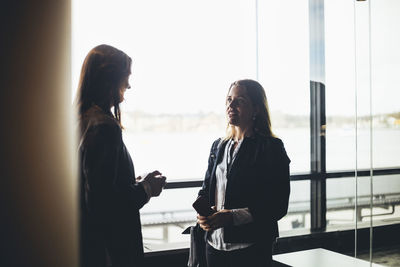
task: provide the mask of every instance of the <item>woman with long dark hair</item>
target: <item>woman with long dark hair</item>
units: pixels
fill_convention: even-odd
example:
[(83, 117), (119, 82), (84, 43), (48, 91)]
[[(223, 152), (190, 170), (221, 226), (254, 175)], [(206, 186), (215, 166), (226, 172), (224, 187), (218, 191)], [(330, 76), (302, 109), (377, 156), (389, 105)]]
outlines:
[(80, 255), (82, 267), (123, 266), (142, 266), (143, 260), (143, 247), (139, 209), (153, 196), (158, 196), (161, 192), (166, 179), (160, 172), (154, 171), (143, 177), (136, 178), (132, 161), (122, 138), (121, 112), (119, 104), (123, 101), (125, 91), (130, 88), (129, 79), (131, 72), (131, 58), (121, 51), (109, 45), (99, 45), (91, 50), (86, 57), (82, 67), (76, 102), (78, 110), (80, 133), (79, 151), (80, 161)]
[(206, 197), (214, 210), (213, 214), (209, 216), (198, 215), (198, 223), (206, 234), (206, 261), (208, 267), (219, 267), (270, 266), (272, 261), (272, 245), (278, 234), (277, 221), (283, 217), (287, 212), (290, 189), (289, 178), (289, 160), (281, 140), (275, 137), (271, 129), (271, 124), (266, 95), (262, 86), (254, 80), (240, 80), (235, 82), (230, 86), (226, 100), (226, 112), (228, 123), (226, 137), (215, 141), (212, 146), (206, 176), (199, 196)]

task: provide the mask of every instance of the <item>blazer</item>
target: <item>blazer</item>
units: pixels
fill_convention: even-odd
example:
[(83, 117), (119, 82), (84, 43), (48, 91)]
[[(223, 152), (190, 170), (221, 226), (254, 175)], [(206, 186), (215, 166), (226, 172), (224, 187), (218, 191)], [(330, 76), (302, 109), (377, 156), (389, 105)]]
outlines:
[[(253, 218), (253, 222), (244, 225), (224, 227), (224, 241), (230, 243), (246, 243), (271, 244), (268, 240), (272, 242), (279, 236), (277, 221), (287, 214), (290, 190), (289, 171), (290, 160), (287, 155), (281, 140), (277, 138), (256, 134), (251, 137), (245, 137), (238, 153), (228, 173), (225, 200), (225, 209), (248, 208)], [(202, 188), (198, 194), (208, 196), (211, 206), (215, 205), (216, 172), (216, 167), (222, 160), (225, 147), (228, 142), (217, 139), (212, 146), (208, 162), (208, 166)]]
[(147, 196), (142, 185), (136, 183), (133, 163), (122, 139), (121, 129), (118, 123), (113, 117), (94, 105), (81, 118), (81, 137), (79, 146), (80, 164), (80, 249), (81, 267), (106, 266), (110, 264), (114, 266), (141, 266), (143, 258), (143, 247), (139, 209), (147, 202)]

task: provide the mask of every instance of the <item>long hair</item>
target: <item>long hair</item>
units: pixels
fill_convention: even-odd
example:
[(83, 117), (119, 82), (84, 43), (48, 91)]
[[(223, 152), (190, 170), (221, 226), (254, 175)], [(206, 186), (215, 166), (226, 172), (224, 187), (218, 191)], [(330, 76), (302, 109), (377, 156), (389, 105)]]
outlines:
[[(237, 86), (245, 89), (250, 100), (254, 108), (259, 109), (254, 119), (254, 125), (253, 125), (255, 133), (267, 136), (271, 136), (275, 137), (272, 131), (271, 124), (269, 109), (267, 99), (264, 88), (256, 81), (249, 79), (244, 79), (233, 82), (229, 88), (228, 94), (232, 87)], [(227, 140), (235, 137), (236, 133), (235, 127), (228, 122), (226, 132), (226, 137), (223, 139)]]
[[(119, 123), (121, 126), (121, 115), (119, 103), (120, 99), (120, 89), (125, 78), (130, 74), (132, 61), (130, 57), (123, 52), (111, 46), (103, 44), (95, 47), (87, 55), (82, 66), (76, 101), (79, 118), (94, 104), (100, 107), (103, 111), (112, 115)], [(113, 105), (113, 114), (110, 110)]]

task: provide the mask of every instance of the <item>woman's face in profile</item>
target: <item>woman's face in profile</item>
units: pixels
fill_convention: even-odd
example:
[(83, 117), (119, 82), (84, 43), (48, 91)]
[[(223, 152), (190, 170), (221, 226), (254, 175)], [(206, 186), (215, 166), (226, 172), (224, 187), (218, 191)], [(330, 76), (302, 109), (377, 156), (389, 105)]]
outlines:
[(130, 89), (131, 87), (129, 83), (129, 79), (130, 75), (128, 75), (122, 82), (119, 92), (119, 98), (120, 96), (119, 103), (120, 103), (124, 101), (124, 96), (126, 89)]
[(229, 124), (240, 127), (244, 129), (250, 127), (254, 121), (252, 119), (254, 115), (254, 108), (245, 88), (238, 86), (233, 86), (230, 90), (227, 97), (226, 102), (226, 111), (229, 123)]

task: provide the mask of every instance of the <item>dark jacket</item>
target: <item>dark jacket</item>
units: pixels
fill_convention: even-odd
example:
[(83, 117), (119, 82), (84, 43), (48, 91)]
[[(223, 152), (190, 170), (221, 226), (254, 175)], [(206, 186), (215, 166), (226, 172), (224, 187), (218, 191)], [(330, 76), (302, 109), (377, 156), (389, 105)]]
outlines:
[(147, 197), (143, 187), (135, 182), (134, 167), (130, 156), (123, 142), (121, 129), (118, 123), (111, 115), (104, 112), (98, 106), (93, 106), (83, 116), (81, 122), (81, 137), (79, 146), (80, 162), (80, 241), (81, 267), (105, 266), (110, 262), (113, 267), (120, 266), (141, 266), (143, 258), (143, 249), (139, 209), (146, 203)]
[[(271, 244), (278, 235), (278, 230), (277, 221), (287, 214), (287, 210), (290, 191), (289, 172), (289, 166), (290, 160), (287, 155), (281, 140), (277, 138), (264, 136), (256, 134), (252, 137), (245, 137), (234, 162), (227, 176), (227, 182), (225, 200), (225, 209), (245, 208), (248, 207), (253, 218), (253, 222), (243, 225), (237, 226), (229, 226), (224, 228), (224, 241), (230, 243), (246, 243)], [(202, 189), (200, 190), (199, 195), (206, 195), (209, 199), (211, 206), (215, 205), (215, 197), (216, 177), (215, 173), (216, 167), (222, 160), (227, 141), (217, 140), (213, 143), (209, 158), (209, 163)]]

